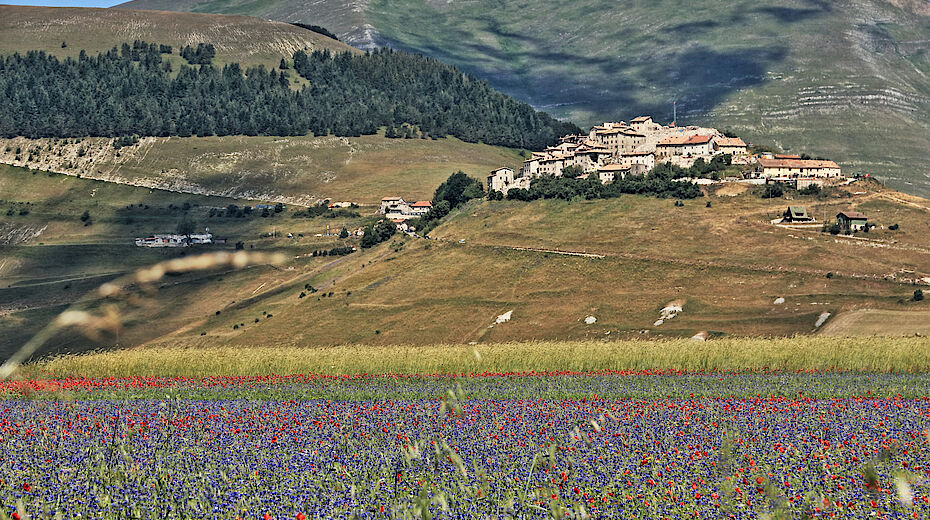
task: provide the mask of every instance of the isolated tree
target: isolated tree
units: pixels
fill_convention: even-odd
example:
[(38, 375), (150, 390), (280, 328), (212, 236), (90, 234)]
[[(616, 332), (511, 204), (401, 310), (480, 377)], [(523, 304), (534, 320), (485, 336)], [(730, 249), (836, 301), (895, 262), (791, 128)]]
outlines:
[(914, 291), (912, 300), (916, 302), (918, 301), (922, 301), (924, 299), (924, 295), (922, 289), (918, 289)]
[(343, 226), (339, 234), (339, 238), (344, 239), (349, 237), (349, 233), (346, 227), (344, 226)]
[(179, 235), (188, 236), (194, 233), (195, 227), (193, 221), (187, 218), (182, 218), (178, 223), (176, 229), (176, 233)]
[(780, 184), (775, 183), (773, 184), (767, 184), (761, 196), (762, 199), (778, 198), (783, 196), (783, 189)]

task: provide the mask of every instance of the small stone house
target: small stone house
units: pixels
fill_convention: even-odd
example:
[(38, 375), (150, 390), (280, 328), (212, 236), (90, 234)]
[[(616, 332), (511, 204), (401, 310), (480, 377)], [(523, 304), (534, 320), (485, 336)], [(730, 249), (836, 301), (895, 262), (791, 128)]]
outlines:
[(857, 231), (865, 229), (868, 224), (868, 220), (867, 216), (860, 212), (856, 211), (844, 211), (837, 214), (836, 220), (838, 225), (844, 230)]

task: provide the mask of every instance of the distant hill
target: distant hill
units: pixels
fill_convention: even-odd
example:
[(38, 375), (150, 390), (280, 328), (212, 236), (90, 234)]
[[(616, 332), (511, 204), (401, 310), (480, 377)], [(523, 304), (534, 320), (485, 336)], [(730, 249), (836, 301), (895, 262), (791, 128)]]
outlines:
[[(488, 84), (430, 57), (387, 49), (364, 54), (329, 39), (337, 53), (326, 47), (312, 49), (295, 45), (293, 54), (273, 56), (270, 66), (220, 60), (221, 46), (209, 41), (187, 42), (182, 48), (165, 44), (164, 37), (175, 33), (180, 15), (161, 15), (169, 18), (165, 27), (151, 29), (152, 40), (132, 39), (117, 31), (116, 38), (128, 38), (95, 55), (81, 47), (77, 59), (57, 57), (57, 52), (39, 48), (0, 57), (0, 110), (12, 116), (0, 122), (0, 135), (7, 137), (161, 136), (260, 135), (300, 136), (309, 134), (347, 136), (374, 135), (381, 126), (389, 129), (389, 136), (441, 137), (451, 135), (466, 141), (535, 149), (554, 144), (563, 134), (580, 132), (578, 127), (557, 120), (490, 88)], [(65, 11), (84, 27), (83, 37), (113, 29), (110, 19), (97, 22), (80, 11)], [(260, 20), (254, 27), (254, 40), (276, 43), (274, 31), (266, 32)], [(290, 29), (325, 38), (314, 31), (295, 27)], [(71, 47), (63, 38), (57, 49)], [(132, 14), (146, 24), (144, 13)], [(126, 18), (124, 12), (114, 11), (116, 18)], [(121, 20), (132, 28), (132, 20)]]
[(297, 50), (329, 50), (335, 52), (354, 51), (354, 48), (312, 31), (289, 24), (243, 16), (236, 16), (106, 9), (11, 6), (0, 6), (0, 54), (25, 53), (32, 50), (41, 50), (59, 57), (77, 57), (82, 49), (92, 56), (133, 40), (144, 40), (173, 46), (176, 54), (181, 47), (201, 43), (214, 44), (217, 54), (215, 62), (220, 65), (232, 62), (249, 65), (277, 66), (282, 57), (289, 57)]
[(496, 88), (548, 112), (584, 124), (650, 113), (665, 122), (672, 120), (672, 101), (678, 100), (679, 123), (701, 123), (732, 129), (753, 141), (837, 159), (846, 170), (877, 173), (898, 189), (930, 196), (930, 2), (923, 0), (778, 0), (773, 2), (704, 0), (682, 3), (674, 0), (605, 2), (596, 0), (563, 3), (484, 0), (445, 2), (418, 0), (355, 0), (351, 2), (278, 0), (255, 2), (239, 0), (132, 0), (125, 7), (249, 14), (278, 20), (321, 25), (338, 34), (342, 40), (364, 49), (382, 45), (423, 52), (487, 79)]

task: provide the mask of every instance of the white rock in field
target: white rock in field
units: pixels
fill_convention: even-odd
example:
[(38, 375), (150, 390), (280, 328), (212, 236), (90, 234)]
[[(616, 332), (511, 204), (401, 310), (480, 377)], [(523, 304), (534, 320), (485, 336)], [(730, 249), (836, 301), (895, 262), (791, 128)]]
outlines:
[(701, 331), (691, 337), (691, 341), (696, 341), (703, 342), (707, 340), (709, 335), (706, 331)]
[(779, 305), (784, 304), (786, 300), (785, 299), (784, 297), (780, 297), (776, 299), (775, 299), (773, 303), (775, 305)]
[(510, 321), (512, 316), (513, 310), (511, 310), (507, 312), (498, 316), (497, 317), (495, 323), (498, 324), (504, 323)]
[(654, 326), (659, 326), (663, 324), (664, 322), (664, 320), (662, 319), (660, 319), (654, 322)]
[(596, 317), (592, 316), (589, 316), (585, 318), (584, 322), (589, 325), (596, 323)]
[(828, 312), (825, 312), (821, 313), (817, 320), (815, 324), (815, 328), (818, 328), (824, 324), (831, 315), (832, 314)]

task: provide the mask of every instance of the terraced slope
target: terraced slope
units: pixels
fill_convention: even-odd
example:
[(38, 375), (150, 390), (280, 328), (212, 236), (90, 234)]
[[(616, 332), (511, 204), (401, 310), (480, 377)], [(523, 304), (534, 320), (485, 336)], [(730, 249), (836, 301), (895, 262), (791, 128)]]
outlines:
[(281, 57), (289, 57), (299, 49), (345, 51), (354, 48), (324, 36), (289, 24), (243, 16), (195, 14), (181, 14), (174, 12), (137, 11), (125, 9), (58, 8), (19, 6), (0, 6), (0, 53), (8, 54), (33, 50), (42, 50), (61, 57), (76, 57), (82, 49), (92, 55), (137, 39), (174, 46), (174, 57), (181, 46), (212, 42), (217, 52), (216, 63), (238, 62), (246, 65), (263, 64), (269, 67), (277, 66)]
[(450, 2), (430, 0), (356, 0), (352, 2), (276, 0), (249, 2), (241, 0), (132, 0), (126, 7), (238, 13), (324, 25), (357, 47), (384, 45), (430, 54), (489, 80), (496, 88), (558, 116), (583, 124), (650, 113), (665, 122), (672, 119), (672, 101), (679, 100), (679, 122), (712, 124), (736, 130), (752, 140), (838, 160), (846, 170), (871, 172), (885, 177), (891, 186), (917, 194), (930, 195), (930, 2), (923, 0), (779, 0), (762, 4), (749, 0), (699, 0), (686, 4), (671, 0), (648, 2), (589, 0), (561, 3), (514, 0), (474, 0)]

